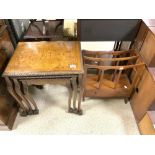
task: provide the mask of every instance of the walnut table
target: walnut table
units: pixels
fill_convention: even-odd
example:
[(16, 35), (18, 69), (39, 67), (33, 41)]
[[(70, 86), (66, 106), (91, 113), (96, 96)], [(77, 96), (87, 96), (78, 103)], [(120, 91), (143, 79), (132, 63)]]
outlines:
[[(67, 86), (69, 90), (68, 111), (78, 114), (82, 114), (80, 93), (82, 93), (81, 83), (82, 79), (83, 71), (83, 67), (80, 46), (80, 42), (76, 41), (50, 41), (48, 42), (44, 41), (39, 42), (19, 42), (15, 51), (5, 70), (3, 74), (7, 83), (7, 86), (10, 93), (16, 100), (18, 102), (20, 109), (20, 114), (23, 116), (34, 114), (37, 114), (39, 111), (37, 105), (28, 90), (28, 85), (34, 85), (55, 84), (63, 84)], [(78, 105), (76, 105), (76, 100), (79, 92)]]

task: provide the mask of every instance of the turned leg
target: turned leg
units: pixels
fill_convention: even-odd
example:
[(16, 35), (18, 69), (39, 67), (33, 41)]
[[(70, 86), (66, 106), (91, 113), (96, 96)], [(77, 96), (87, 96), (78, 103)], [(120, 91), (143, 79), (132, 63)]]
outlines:
[(36, 114), (40, 113), (39, 112), (39, 110), (34, 100), (30, 94), (29, 93), (28, 86), (26, 81), (22, 81), (23, 89), (25, 98), (29, 101), (31, 102), (34, 107), (33, 113)]
[(22, 92), (20, 86), (19, 81), (18, 83), (17, 79), (13, 79), (15, 86), (15, 90), (16, 92), (21, 98), (27, 106), (29, 110), (28, 113), (29, 115), (33, 114), (33, 112), (32, 108), (30, 104), (25, 97)]
[(27, 116), (28, 108), (23, 105), (25, 104), (23, 104), (21, 99), (16, 93), (13, 88), (13, 84), (9, 78), (7, 77), (5, 77), (6, 85), (7, 83), (7, 88), (10, 94), (12, 95), (19, 105), (20, 106), (19, 111), (21, 116)]

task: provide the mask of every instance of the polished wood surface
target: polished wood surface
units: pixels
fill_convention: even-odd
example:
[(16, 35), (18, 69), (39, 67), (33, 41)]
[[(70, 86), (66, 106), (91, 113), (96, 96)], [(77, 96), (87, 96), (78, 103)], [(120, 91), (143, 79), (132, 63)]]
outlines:
[(17, 115), (17, 107), (13, 105), (9, 104), (11, 103), (8, 104), (8, 98), (5, 97), (0, 95), (0, 130), (8, 130), (12, 129), (13, 125)]
[[(155, 134), (155, 131), (148, 115), (147, 116), (147, 112), (152, 105), (155, 98), (154, 91), (155, 93), (155, 70), (154, 72), (155, 64), (155, 20), (151, 19), (147, 19), (142, 21), (139, 32), (138, 33), (132, 46), (132, 48), (137, 50), (142, 57), (143, 61), (147, 64), (146, 65), (141, 71), (143, 77), (139, 77), (139, 81), (136, 85), (135, 83), (134, 91), (131, 96), (130, 100), (131, 106), (133, 110), (134, 115), (138, 124), (139, 129), (141, 134)], [(133, 71), (131, 75), (135, 75)]]
[[(74, 41), (69, 41), (65, 42), (63, 41), (59, 41), (49, 42), (43, 41), (41, 42), (20, 42), (17, 47), (7, 67), (3, 74), (5, 78), (7, 85), (8, 90), (13, 97), (15, 98), (18, 103), (21, 116), (25, 116), (29, 115), (38, 114), (39, 112), (37, 105), (29, 92), (28, 87), (30, 85), (56, 84), (62, 84), (62, 81), (66, 85), (69, 91), (68, 106), (68, 112), (79, 114), (82, 114), (82, 110), (80, 109), (81, 99), (79, 94), (78, 102), (78, 106), (76, 106), (76, 101), (78, 93), (81, 93), (81, 86), (80, 77), (83, 73), (83, 68), (81, 59), (81, 55), (80, 46), (79, 42)], [(71, 104), (73, 98), (73, 105)]]
[(70, 73), (75, 74), (84, 72), (81, 63), (81, 59), (80, 46), (79, 42), (74, 41), (70, 41), (65, 42), (61, 41), (48, 42), (44, 41), (42, 42), (19, 42), (19, 43), (15, 51), (13, 56), (10, 61), (3, 75), (15, 76), (34, 75), (42, 75), (47, 74), (45, 75), (52, 74), (64, 74)]
[[(126, 98), (130, 97), (131, 93), (132, 92), (136, 82), (137, 82), (139, 74), (138, 75), (137, 68), (144, 67), (144, 64), (137, 53), (133, 50), (129, 51), (117, 51), (103, 52), (103, 55), (102, 52), (88, 51), (84, 50), (83, 52), (82, 50), (83, 56), (85, 73), (84, 74), (83, 84), (84, 88), (83, 99), (85, 96), (90, 97), (122, 97)], [(129, 72), (131, 70), (135, 70), (136, 72), (132, 80), (130, 79)], [(112, 57), (110, 58), (102, 57), (106, 54), (107, 55), (111, 55)], [(108, 66), (102, 62), (109, 62)]]
[(149, 30), (145, 23), (142, 22), (140, 26), (139, 32), (138, 33), (133, 43), (132, 48), (139, 52), (140, 51), (145, 39), (147, 34)]
[(7, 29), (7, 24), (6, 26), (4, 20), (1, 19), (0, 22), (0, 130), (8, 130), (12, 129), (14, 123), (18, 110), (17, 106), (16, 106), (15, 102), (8, 92), (6, 88), (6, 84), (4, 78), (1, 77), (2, 72), (3, 72), (8, 60), (12, 54), (14, 50), (13, 45), (11, 41), (10, 36)]
[(141, 134), (146, 135), (155, 135), (155, 130), (152, 123), (150, 118), (149, 118), (148, 114), (145, 114), (144, 116), (138, 124), (138, 128), (139, 128)]
[(6, 86), (5, 81), (1, 76), (0, 79), (0, 130), (7, 130), (12, 129), (14, 123), (18, 110), (17, 105), (16, 107), (15, 101), (8, 92)]
[(151, 105), (152, 105), (153, 101), (155, 98), (154, 91), (155, 93), (155, 83), (153, 79), (152, 78), (152, 77), (148, 71), (149, 70), (145, 70), (145, 71), (142, 78), (139, 83), (139, 84), (136, 89), (136, 91), (131, 100), (131, 104), (135, 117), (137, 121), (137, 122), (141, 122), (140, 121), (144, 116)]
[(7, 57), (6, 53), (2, 50), (0, 50), (0, 73), (6, 61)]
[(13, 45), (11, 41), (10, 36), (7, 29), (7, 27), (3, 22), (3, 25), (0, 25), (0, 50), (4, 50), (8, 58), (10, 58), (12, 56), (14, 49)]
[[(86, 96), (93, 97), (106, 97), (104, 98), (111, 97), (129, 97), (131, 92), (131, 85), (129, 80), (126, 74), (122, 74), (116, 86), (115, 85), (115, 84), (111, 79), (112, 76), (108, 74), (104, 74), (104, 78), (102, 80), (100, 84), (100, 88), (97, 87), (99, 87), (98, 76), (91, 75), (87, 76), (87, 78), (85, 84), (85, 91), (84, 95)], [(117, 74), (116, 76), (118, 76)]]
[(151, 67), (155, 66), (155, 45), (154, 47), (155, 43), (155, 35), (153, 35), (150, 31), (148, 32), (143, 45), (142, 46), (141, 51), (140, 49), (140, 54), (143, 58), (144, 62), (149, 66)]

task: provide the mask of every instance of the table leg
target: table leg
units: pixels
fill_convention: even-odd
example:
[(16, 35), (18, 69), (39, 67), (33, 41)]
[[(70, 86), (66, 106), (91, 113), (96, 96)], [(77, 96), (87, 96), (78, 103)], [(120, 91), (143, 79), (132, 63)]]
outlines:
[(74, 111), (77, 111), (76, 105), (77, 93), (77, 84), (76, 79), (78, 78), (74, 77), (72, 79), (72, 84), (74, 93), (73, 100), (73, 107)]
[(70, 79), (68, 83), (67, 84), (67, 88), (68, 86), (69, 93), (68, 106), (68, 111), (69, 113), (73, 113), (74, 111), (72, 107), (71, 106), (71, 102), (73, 94), (73, 90), (71, 86), (71, 81)]
[(78, 105), (77, 114), (82, 115), (83, 113), (83, 112), (81, 108), (81, 100), (84, 89), (82, 86), (82, 75), (79, 75), (78, 80), (79, 81), (78, 86), (78, 95), (79, 93), (78, 101)]
[(9, 92), (14, 98), (16, 100), (20, 107), (19, 111), (21, 116), (27, 116), (28, 108), (23, 105), (25, 104), (23, 104), (21, 99), (16, 93), (13, 88), (13, 84), (9, 78), (10, 77), (5, 77), (6, 85), (7, 83), (7, 88)]
[(30, 104), (27, 100), (23, 94), (21, 90), (20, 85), (17, 79), (13, 79), (15, 86), (15, 90), (17, 94), (18, 94), (27, 106), (29, 110), (28, 113), (30, 115), (34, 114), (33, 113), (33, 112), (32, 108)]
[(39, 110), (34, 100), (30, 94), (29, 95), (28, 85), (26, 81), (22, 81), (23, 88), (24, 94), (26, 99), (31, 102), (34, 107), (33, 113), (36, 114), (40, 113), (39, 112)]
[[(75, 111), (73, 111), (75, 114), (82, 115), (83, 113), (81, 109), (81, 100), (82, 92), (83, 90), (81, 86), (82, 84), (82, 78), (80, 74), (78, 77), (79, 83), (78, 85), (76, 79), (78, 78), (74, 77), (72, 79), (72, 84), (74, 93), (73, 102), (73, 110)], [(76, 109), (76, 104), (77, 94), (79, 94), (78, 101), (78, 106)], [(79, 92), (78, 90), (79, 88)]]

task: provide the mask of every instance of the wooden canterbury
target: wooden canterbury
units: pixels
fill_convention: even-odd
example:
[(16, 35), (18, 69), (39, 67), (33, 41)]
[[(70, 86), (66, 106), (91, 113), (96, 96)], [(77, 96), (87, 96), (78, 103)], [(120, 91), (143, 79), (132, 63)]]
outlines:
[[(88, 51), (84, 50), (82, 51), (83, 55), (84, 70), (83, 85), (83, 99), (86, 97), (105, 97), (103, 98), (112, 97), (121, 97), (125, 98), (125, 99), (130, 97), (135, 87), (139, 81), (141, 76), (142, 76), (142, 72), (144, 68), (144, 64), (141, 58), (137, 52), (133, 50), (125, 51), (112, 51), (108, 52), (102, 51)], [(108, 61), (109, 65), (105, 64), (105, 62), (107, 63)], [(106, 57), (104, 56), (108, 56), (108, 58)], [(134, 72), (131, 71), (133, 70)]]

